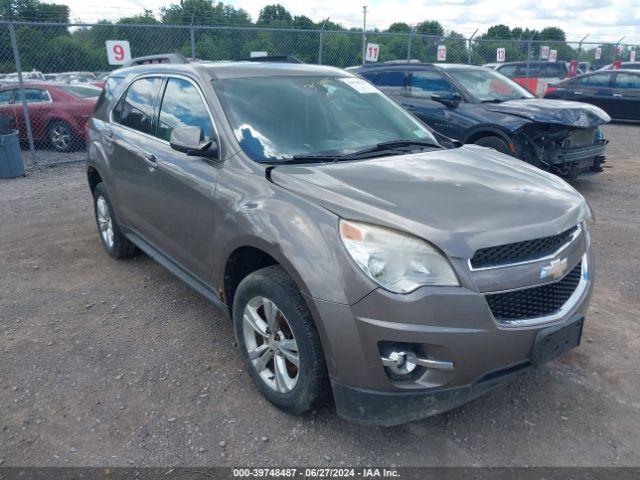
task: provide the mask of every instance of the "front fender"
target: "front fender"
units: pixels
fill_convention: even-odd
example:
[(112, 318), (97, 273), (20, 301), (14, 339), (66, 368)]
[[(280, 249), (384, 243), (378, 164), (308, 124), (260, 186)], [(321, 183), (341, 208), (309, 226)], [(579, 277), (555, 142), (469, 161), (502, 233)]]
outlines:
[[(214, 243), (216, 251), (214, 262), (217, 289), (224, 286), (224, 273), (227, 260), (236, 249), (243, 247), (252, 247), (262, 250), (281, 264), (297, 284), (303, 294), (315, 299), (344, 304), (353, 304), (377, 287), (362, 273), (348, 255), (341, 242), (338, 231), (338, 217), (328, 210), (281, 187), (258, 175), (248, 175), (244, 172), (225, 167), (218, 182), (214, 211)], [(242, 196), (237, 192), (246, 192)]]

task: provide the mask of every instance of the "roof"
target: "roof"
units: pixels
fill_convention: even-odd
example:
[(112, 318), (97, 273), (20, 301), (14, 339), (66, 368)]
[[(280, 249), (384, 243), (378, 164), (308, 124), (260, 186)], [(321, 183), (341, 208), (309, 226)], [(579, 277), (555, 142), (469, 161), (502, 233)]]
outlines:
[(351, 76), (348, 72), (334, 67), (306, 64), (247, 61), (234, 62), (229, 61), (211, 62), (169, 63), (147, 64), (123, 68), (114, 71), (111, 76), (127, 76), (131, 74), (146, 73), (195, 73), (208, 76), (215, 79), (257, 77), (286, 76), (299, 75), (303, 76), (318, 75)]
[(461, 68), (476, 69), (483, 69), (486, 67), (459, 63), (418, 63), (414, 61), (405, 61), (401, 62), (397, 61), (387, 62), (373, 64), (366, 64), (358, 68), (358, 70), (365, 70), (381, 68), (408, 67), (416, 68), (422, 67), (448, 69), (456, 68), (457, 69)]

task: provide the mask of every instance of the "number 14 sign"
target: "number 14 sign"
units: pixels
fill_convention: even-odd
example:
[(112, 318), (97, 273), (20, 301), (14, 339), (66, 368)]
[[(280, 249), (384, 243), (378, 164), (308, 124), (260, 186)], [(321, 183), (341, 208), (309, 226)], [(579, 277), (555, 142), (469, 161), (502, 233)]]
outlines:
[(123, 65), (131, 60), (130, 46), (128, 41), (120, 40), (106, 40), (106, 46), (108, 58), (108, 63), (111, 65)]

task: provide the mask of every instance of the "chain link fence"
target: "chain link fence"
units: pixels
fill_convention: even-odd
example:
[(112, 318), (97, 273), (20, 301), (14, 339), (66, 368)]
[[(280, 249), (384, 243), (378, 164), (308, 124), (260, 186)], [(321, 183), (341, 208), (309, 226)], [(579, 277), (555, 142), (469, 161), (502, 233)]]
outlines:
[[(19, 131), (23, 160), (27, 168), (84, 160), (86, 126), (107, 74), (115, 68), (108, 63), (105, 42), (109, 40), (128, 40), (132, 57), (166, 53), (180, 53), (189, 58), (211, 61), (237, 60), (249, 57), (253, 51), (265, 52), (270, 55), (291, 55), (307, 63), (330, 65), (342, 68), (362, 65), (366, 44), (379, 44), (379, 62), (406, 61), (436, 62), (444, 60), (450, 63), (490, 64), (536, 93), (541, 94), (546, 84), (533, 81), (540, 77), (564, 78), (567, 74), (568, 62), (577, 61), (582, 70), (598, 68), (618, 60), (627, 61), (635, 57), (636, 45), (601, 42), (544, 41), (531, 39), (470, 39), (454, 34), (446, 36), (430, 36), (408, 32), (402, 33), (311, 30), (246, 27), (171, 25), (158, 24), (140, 25), (102, 23), (94, 24), (80, 24), (0, 22), (0, 121)], [(514, 65), (501, 65), (510, 62), (519, 62)]]

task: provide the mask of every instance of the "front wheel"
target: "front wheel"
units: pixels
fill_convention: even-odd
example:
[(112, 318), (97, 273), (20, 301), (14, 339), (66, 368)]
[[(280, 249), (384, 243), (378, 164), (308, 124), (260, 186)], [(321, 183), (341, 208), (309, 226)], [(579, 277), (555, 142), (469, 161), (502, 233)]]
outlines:
[(236, 339), (247, 370), (258, 389), (272, 403), (284, 411), (295, 414), (304, 413), (325, 400), (330, 390), (325, 360), (319, 336), (308, 308), (297, 287), (284, 270), (279, 266), (270, 266), (250, 274), (239, 284), (233, 305), (233, 320)]
[(481, 146), (491, 148), (507, 155), (514, 156), (513, 152), (510, 149), (508, 144), (502, 139), (496, 136), (486, 136), (488, 137), (483, 137), (477, 140), (474, 144)]

